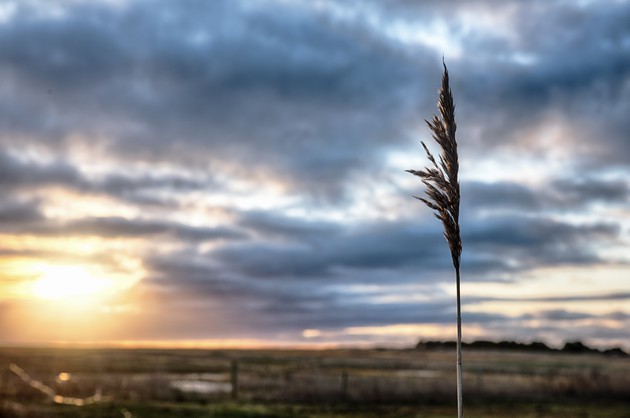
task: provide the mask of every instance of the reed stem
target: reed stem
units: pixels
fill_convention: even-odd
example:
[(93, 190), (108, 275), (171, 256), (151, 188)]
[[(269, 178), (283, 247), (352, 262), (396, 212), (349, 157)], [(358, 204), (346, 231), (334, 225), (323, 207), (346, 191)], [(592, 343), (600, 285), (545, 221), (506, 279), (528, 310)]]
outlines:
[(460, 274), (459, 263), (455, 267), (456, 272), (457, 312), (457, 394), (458, 414), (458, 418), (463, 418), (463, 400), (462, 387), (463, 389), (462, 380), (462, 341), (461, 318), (461, 309), (460, 286)]
[(460, 275), (460, 259), (462, 247), (459, 222), (460, 188), (458, 180), (459, 163), (456, 137), (455, 106), (449, 84), (448, 69), (443, 61), (444, 71), (437, 105), (440, 116), (434, 115), (432, 119), (426, 122), (433, 134), (433, 139), (441, 146), (441, 153), (438, 160), (433, 155), (425, 144), (421, 142), (428, 159), (431, 165), (423, 170), (407, 170), (407, 172), (419, 177), (426, 188), (426, 198), (414, 196), (434, 211), (434, 215), (442, 222), (444, 229), (444, 235), (449, 246), (456, 275), (457, 309), (457, 392), (458, 418), (463, 418), (462, 375), (462, 356), (461, 349), (462, 341), (461, 318)]

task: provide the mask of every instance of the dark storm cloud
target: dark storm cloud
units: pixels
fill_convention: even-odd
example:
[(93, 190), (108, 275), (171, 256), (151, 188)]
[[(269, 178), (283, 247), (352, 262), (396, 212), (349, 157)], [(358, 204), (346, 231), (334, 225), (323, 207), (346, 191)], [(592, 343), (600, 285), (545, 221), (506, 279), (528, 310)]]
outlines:
[(163, 198), (164, 192), (175, 193), (221, 188), (208, 172), (194, 177), (179, 173), (159, 174), (148, 172), (137, 174), (108, 173), (100, 178), (88, 178), (79, 170), (71, 164), (62, 160), (49, 162), (21, 159), (15, 156), (0, 151), (0, 188), (5, 194), (5, 199), (19, 192), (28, 192), (49, 187), (58, 187), (86, 194), (98, 195), (111, 197), (143, 206), (177, 206), (176, 202)]
[(546, 250), (559, 244), (566, 245), (573, 243), (577, 245), (582, 245), (590, 239), (615, 239), (621, 230), (617, 224), (598, 223), (577, 226), (544, 218), (535, 218), (519, 215), (504, 215), (495, 217), (471, 226), (468, 232), (463, 235), (472, 246), (494, 246), (508, 248), (525, 248), (545, 246), (542, 250)]
[(550, 184), (536, 187), (530, 187), (514, 182), (497, 182), (493, 183), (475, 182), (463, 182), (462, 187), (462, 202), (464, 215), (469, 210), (473, 212), (481, 210), (502, 210), (506, 209), (519, 212), (538, 212), (564, 210), (584, 211), (590, 205), (597, 203), (614, 204), (624, 204), (630, 199), (630, 187), (628, 183), (619, 179), (609, 180), (603, 180), (586, 177), (581, 178), (569, 178), (553, 180)]
[[(566, 2), (550, 2), (533, 6), (522, 1), (517, 7), (517, 19), (511, 23), (510, 33), (515, 36), (495, 40), (470, 38), (471, 42), (463, 41), (468, 48), (479, 51), (484, 55), (478, 66), (473, 63), (480, 58), (477, 54), (465, 55), (459, 65), (469, 73), (461, 85), (460, 108), (470, 119), (463, 123), (475, 124), (474, 120), (483, 120), (482, 131), (478, 138), (488, 146), (509, 146), (514, 134), (522, 133), (542, 122), (547, 115), (558, 115), (570, 120), (576, 130), (576, 138), (567, 138), (566, 152), (578, 152), (581, 159), (591, 164), (591, 170), (600, 164), (622, 164), (628, 162), (628, 119), (624, 116), (630, 111), (627, 80), (630, 74), (630, 10), (625, 2), (590, 3), (586, 5)], [(530, 56), (532, 65), (521, 65), (505, 57)], [(590, 148), (587, 152), (580, 151), (580, 141), (585, 141)]]
[[(285, 243), (255, 242), (223, 247), (212, 253), (215, 258), (244, 274), (254, 277), (335, 277), (337, 269), (343, 268), (356, 269), (391, 269), (415, 266), (430, 270), (443, 267), (446, 257), (441, 257), (442, 249), (432, 245), (422, 245), (430, 240), (440, 239), (437, 231), (433, 233), (424, 232), (415, 225), (402, 222), (388, 222), (366, 223), (354, 227), (338, 223), (334, 232), (325, 234), (313, 229), (307, 232), (311, 225), (307, 222), (302, 222), (303, 231), (296, 241)], [(293, 234), (291, 230), (287, 231), (278, 218), (276, 222), (275, 233)], [(287, 219), (287, 223), (295, 229), (298, 219)], [(269, 221), (264, 227), (269, 235), (270, 226)]]
[[(370, 2), (384, 19), (399, 19), (410, 22), (439, 20), (448, 27), (450, 34), (464, 46), (461, 65), (474, 74), (470, 79), (478, 81), (465, 84), (478, 94), (474, 98), (481, 101), (498, 99), (502, 96), (503, 103), (512, 106), (530, 105), (533, 111), (540, 105), (552, 105), (558, 93), (568, 92), (572, 94), (587, 92), (598, 82), (613, 86), (619, 86), (628, 74), (627, 40), (630, 33), (630, 12), (625, 1), (580, 2), (564, 1), (436, 1), (421, 2), (392, 0), (385, 2)], [(461, 17), (452, 11), (468, 15), (474, 20), (492, 17), (497, 19), (481, 32), (461, 24)], [(518, 54), (530, 56), (532, 65), (527, 65), (520, 61)], [(487, 89), (491, 84), (496, 90), (491, 91)], [(486, 64), (492, 64), (488, 72)]]
[[(354, 338), (342, 335), (334, 337), (334, 341), (356, 338), (363, 332), (369, 334), (369, 329), (361, 331), (360, 327), (375, 327), (396, 324), (415, 324), (420, 323), (451, 326), (456, 315), (452, 298), (438, 298), (430, 302), (420, 303), (378, 303), (354, 300), (347, 295), (305, 290), (285, 293), (285, 298), (280, 298), (284, 288), (257, 288), (253, 291), (242, 285), (239, 290), (231, 281), (232, 291), (226, 292), (217, 291), (217, 286), (204, 298), (187, 297), (183, 298), (176, 292), (158, 292), (158, 288), (146, 289), (139, 295), (146, 301), (142, 312), (130, 315), (124, 314), (127, 325), (124, 335), (136, 339), (160, 339), (167, 335), (172, 338), (190, 339), (200, 336), (220, 336), (224, 338), (254, 338), (271, 339), (277, 342), (283, 337), (295, 342), (304, 329), (314, 329), (336, 333), (343, 332), (345, 328), (353, 328)], [(622, 312), (599, 315), (561, 310), (549, 311), (538, 311), (532, 308), (532, 312), (514, 317), (491, 313), (467, 312), (464, 308), (464, 317), (467, 324), (477, 324), (489, 331), (491, 336), (508, 335), (515, 339), (544, 338), (550, 335), (567, 335), (559, 331), (569, 323), (571, 329), (578, 328), (582, 334), (576, 333), (570, 335), (581, 338), (585, 335), (606, 339), (621, 338), (619, 330), (600, 330), (595, 326), (585, 326), (582, 321), (613, 320), (621, 324), (628, 320), (627, 314)], [(185, 281), (177, 287), (190, 290), (192, 295), (198, 295), (201, 288), (195, 286), (188, 288), (189, 282)], [(545, 325), (532, 327), (529, 321), (545, 319)], [(201, 321), (191, 321), (191, 318), (201, 318)], [(182, 263), (181, 268), (190, 269)], [(511, 330), (504, 331), (507, 324)]]
[[(285, 282), (281, 284), (275, 282), (245, 281), (230, 275), (223, 269), (218, 269), (207, 261), (193, 261), (180, 254), (179, 261), (156, 259), (147, 264), (155, 272), (148, 284), (155, 291), (163, 291), (165, 296), (161, 304), (196, 315), (215, 310), (223, 312), (222, 316), (234, 309), (238, 311), (235, 316), (248, 317), (245, 334), (251, 336), (264, 330), (268, 332), (286, 331), (299, 333), (306, 328), (329, 330), (340, 330), (346, 327), (379, 326), (393, 324), (414, 324), (420, 322), (440, 324), (452, 323), (455, 313), (451, 298), (439, 298), (422, 304), (397, 302), (379, 303), (358, 297), (350, 292), (336, 291), (322, 283), (306, 282)], [(471, 323), (485, 323), (505, 319), (502, 315), (479, 313), (470, 313), (466, 319)]]
[[(4, 78), (12, 81), (16, 91), (33, 93), (7, 96), (4, 131), (22, 137), (40, 133), (60, 138), (75, 131), (94, 136), (109, 135), (119, 158), (168, 159), (214, 166), (219, 160), (236, 162), (235, 173), (256, 175), (266, 171), (280, 176), (302, 194), (339, 198), (348, 193), (348, 176), (377, 163), (383, 146), (400, 143), (401, 126), (415, 117), (419, 103), (431, 104), (426, 74), (433, 74), (434, 54), (415, 45), (412, 50), (375, 32), (364, 20), (338, 21), (306, 8), (277, 5), (278, 13), (261, 8), (243, 8), (235, 2), (214, 2), (210, 5), (135, 2), (119, 9), (96, 4), (68, 6), (64, 19), (31, 18), (25, 9), (3, 26), (0, 36), (14, 41), (3, 43)], [(612, 84), (625, 77), (627, 67), (618, 62), (630, 55), (622, 53), (628, 33), (628, 9), (608, 3), (605, 7), (571, 5), (553, 2), (545, 7), (515, 3), (523, 18), (517, 20), (513, 41), (503, 40), (500, 49), (480, 63), (465, 55), (450, 65), (468, 69), (460, 72), (463, 118), (470, 117), (475, 110), (484, 114), (482, 129), (491, 130), (496, 121), (504, 132), (531, 123), (530, 115), (558, 109), (573, 112), (561, 95), (556, 99), (552, 92), (567, 91), (571, 102), (593, 102), (599, 99), (586, 89), (597, 80)], [(393, 2), (381, 10), (386, 18), (416, 18), (426, 22), (446, 11), (436, 3)], [(535, 54), (538, 60), (531, 72), (510, 61), (491, 63), (498, 67), (491, 80), (480, 80), (488, 62), (514, 49), (514, 41), (521, 50)], [(478, 35), (461, 39), (475, 51), (488, 51)], [(495, 96), (486, 91), (470, 92), (465, 88), (490, 87), (493, 93), (509, 87), (514, 92)], [(528, 97), (543, 89), (547, 100), (529, 105)], [(53, 97), (39, 97), (33, 86), (42, 94), (48, 86), (58, 86)], [(480, 136), (489, 141), (505, 139), (502, 131)], [(510, 112), (494, 112), (493, 96)], [(603, 135), (602, 141), (627, 142), (617, 135)], [(615, 118), (615, 112), (598, 116), (594, 122)], [(548, 42), (547, 32), (556, 33), (555, 42)], [(460, 125), (480, 126), (466, 118)], [(483, 7), (485, 2), (476, 2), (474, 7)], [(557, 59), (560, 50), (566, 59)]]
[(147, 238), (163, 236), (168, 236), (184, 242), (193, 242), (225, 239), (229, 240), (246, 238), (246, 234), (234, 228), (228, 227), (194, 227), (179, 223), (166, 221), (158, 221), (143, 219), (129, 219), (118, 217), (83, 218), (75, 221), (60, 222), (44, 219), (38, 211), (22, 220), (28, 222), (14, 223), (20, 218), (15, 214), (12, 223), (6, 223), (3, 229), (7, 232), (45, 236), (99, 236), (105, 238)]
[(616, 292), (618, 293), (595, 294), (590, 295), (572, 296), (539, 297), (509, 298), (489, 298), (485, 297), (473, 298), (467, 298), (468, 302), (475, 303), (493, 301), (524, 302), (529, 302), (534, 304), (538, 302), (578, 302), (582, 301), (586, 302), (591, 301), (610, 301), (630, 299), (630, 292)]
[[(469, 204), (473, 211), (480, 208), (487, 209), (501, 209), (505, 208), (526, 211), (536, 210), (541, 208), (544, 203), (535, 190), (523, 185), (517, 183), (509, 182), (483, 183), (485, 182), (468, 182), (461, 185), (462, 193), (462, 205), (465, 209)], [(463, 214), (467, 213), (467, 210), (462, 210)]]
[[(253, 241), (221, 246), (203, 254), (187, 251), (147, 258), (144, 263), (150, 274), (147, 284), (163, 291), (169, 301), (188, 311), (203, 312), (207, 309), (228, 312), (238, 307), (241, 317), (249, 318), (243, 326), (252, 335), (261, 330), (301, 332), (305, 328), (333, 330), (345, 327), (378, 326), (392, 324), (434, 323), (449, 324), (454, 316), (452, 298), (437, 296), (421, 303), (397, 302), (381, 303), (371, 297), (355, 293), (352, 286), (370, 283), (386, 283), (394, 289), (400, 285), (421, 282), (452, 281), (450, 261), (445, 246), (435, 244), (442, 240), (439, 229), (433, 232), (419, 229), (417, 223), (409, 221), (362, 224), (356, 229), (330, 222), (316, 222), (259, 212), (241, 214), (241, 226), (248, 230)], [(469, 236), (464, 266), (468, 275), (466, 280), (478, 280), (543, 266), (605, 262), (583, 248), (583, 239), (616, 239), (616, 229), (607, 225), (593, 225), (582, 227), (521, 217), (506, 217), (501, 222), (477, 223), (475, 234)], [(628, 296), (620, 293), (584, 297), (530, 298), (468, 298), (464, 307), (490, 301), (513, 301), (533, 303), (584, 300), (622, 300)], [(485, 325), (510, 319), (498, 314), (471, 313), (466, 315), (466, 321)], [(261, 236), (265, 241), (257, 244), (255, 236)], [(551, 240), (545, 230), (555, 235)], [(490, 229), (485, 237), (484, 227)]]
[[(455, 316), (455, 309), (452, 297), (437, 297), (421, 303), (399, 302), (384, 303), (358, 297), (350, 293), (335, 291), (320, 285), (298, 284), (274, 284), (255, 282), (248, 283), (226, 278), (224, 272), (203, 264), (160, 262), (151, 266), (164, 272), (164, 280), (150, 281), (158, 289), (176, 288), (184, 293), (166, 291), (159, 301), (160, 308), (178, 311), (174, 318), (170, 318), (164, 326), (173, 326), (182, 338), (194, 336), (194, 327), (183, 326), (190, 316), (213, 318), (224, 318), (216, 324), (208, 324), (208, 329), (222, 329), (227, 324), (232, 324), (235, 318), (246, 319), (239, 324), (240, 329), (224, 330), (228, 335), (246, 337), (270, 336), (286, 333), (298, 335), (305, 329), (339, 332), (345, 328), (383, 326), (395, 324), (415, 324), (422, 323), (442, 325), (452, 324)], [(466, 323), (480, 325), (487, 329), (498, 329), (499, 335), (507, 324), (511, 324), (518, 339), (547, 336), (549, 332), (557, 332), (569, 322), (573, 322), (583, 330), (588, 331), (595, 328), (579, 325), (580, 321), (589, 320), (627, 321), (629, 315), (619, 311), (601, 315), (563, 310), (537, 310), (534, 302), (530, 313), (512, 317), (493, 313), (467, 312), (467, 308), (492, 299), (465, 298), (464, 315)], [(532, 320), (545, 320), (545, 326), (533, 328), (526, 324)], [(515, 299), (497, 299), (497, 301), (511, 301)], [(594, 300), (600, 300), (607, 297), (597, 296)], [(172, 277), (178, 277), (178, 281), (173, 281)]]
[(304, 239), (310, 242), (321, 240), (326, 240), (332, 237), (336, 237), (341, 231), (338, 224), (330, 221), (306, 221), (300, 218), (292, 218), (261, 211), (251, 211), (240, 214), (239, 225), (250, 229), (265, 237), (291, 239)]
[(27, 224), (43, 220), (39, 210), (37, 202), (25, 202), (9, 201), (5, 198), (4, 202), (0, 203), (0, 225), (6, 225)]
[(260, 284), (237, 277), (221, 267), (211, 263), (211, 257), (204, 257), (200, 259), (189, 254), (179, 252), (168, 257), (160, 256), (150, 256), (145, 259), (145, 265), (151, 272), (147, 282), (158, 289), (162, 289), (176, 297), (180, 297), (186, 300), (190, 298), (195, 299), (206, 300), (212, 297), (218, 297), (224, 300), (240, 300), (259, 294), (261, 288)]
[(39, 163), (24, 161), (0, 151), (0, 186), (2, 190), (51, 185), (64, 185), (70, 187), (75, 187), (80, 186), (83, 182), (77, 170), (71, 166), (63, 162)]
[(584, 178), (576, 179), (560, 179), (551, 184), (555, 193), (549, 193), (549, 199), (553, 202), (557, 204), (569, 206), (582, 205), (586, 203), (598, 202), (602, 203), (626, 203), (630, 196), (630, 186), (628, 182), (620, 180), (611, 180), (607, 181)]
[[(339, 301), (335, 303), (328, 302), (325, 306), (308, 309), (293, 310), (289, 314), (285, 309), (277, 310), (274, 305), (265, 315), (270, 318), (269, 325), (274, 322), (298, 330), (306, 328), (312, 328), (324, 330), (337, 330), (352, 327), (385, 326), (393, 324), (403, 324), (408, 325), (421, 323), (436, 324), (451, 324), (456, 314), (451, 300), (433, 303), (427, 303), (420, 305), (416, 303), (392, 303), (386, 304), (364, 303), (356, 303), (345, 301)], [(482, 324), (504, 320), (507, 316), (491, 313), (468, 313), (466, 317), (467, 323), (476, 324)]]
[[(245, 225), (261, 228), (267, 238), (281, 234), (290, 240), (279, 242), (246, 242), (221, 247), (212, 253), (213, 258), (223, 263), (231, 269), (251, 277), (293, 277), (332, 278), (338, 276), (340, 268), (361, 270), (418, 268), (424, 272), (446, 271), (451, 266), (446, 249), (434, 244), (443, 240), (437, 229), (423, 229), (414, 221), (364, 223), (356, 227), (338, 224), (335, 231), (332, 224), (325, 224), (325, 233), (313, 227), (313, 223), (296, 219), (267, 216), (254, 215), (256, 223), (246, 219)], [(479, 219), (465, 230), (463, 238), (468, 250), (463, 259), (463, 264), (473, 272), (485, 274), (505, 272), (551, 265), (589, 264), (604, 262), (591, 248), (588, 243), (617, 240), (620, 230), (618, 225), (603, 223), (576, 225), (523, 215), (505, 215)]]
[(573, 312), (562, 309), (553, 310), (541, 311), (534, 314), (527, 314), (522, 316), (521, 318), (526, 319), (539, 319), (547, 321), (571, 321), (587, 319), (594, 317), (594, 315), (588, 313), (580, 312)]
[(28, 201), (10, 200), (5, 196), (5, 201), (0, 204), (0, 232), (15, 234), (42, 236), (98, 236), (106, 238), (150, 238), (156, 236), (169, 236), (179, 241), (193, 243), (214, 240), (239, 240), (247, 238), (247, 233), (232, 226), (207, 227), (191, 226), (181, 223), (164, 220), (154, 220), (139, 218), (107, 217), (85, 217), (77, 220), (63, 221), (45, 218), (40, 207), (41, 202), (34, 200)]
[(175, 174), (161, 175), (154, 175), (149, 173), (138, 176), (115, 174), (109, 175), (101, 180), (91, 182), (85, 191), (95, 191), (122, 197), (135, 194), (134, 192), (159, 189), (177, 193), (195, 190), (201, 190), (208, 187), (217, 186), (216, 182), (209, 178), (195, 179), (180, 175)]
[[(109, 136), (120, 158), (168, 158), (172, 161), (197, 161), (222, 159), (236, 162), (252, 171), (269, 170), (300, 187), (301, 192), (320, 196), (330, 193), (339, 197), (344, 185), (339, 181), (355, 168), (365, 167), (377, 158), (380, 141), (400, 138), (397, 127), (408, 114), (399, 108), (416, 102), (407, 92), (417, 89), (417, 70), (402, 51), (367, 32), (370, 42), (358, 37), (356, 28), (336, 24), (299, 8), (284, 7), (281, 14), (258, 8), (243, 12), (234, 2), (212, 2), (218, 5), (192, 7), (183, 3), (164, 3), (162, 8), (146, 2), (136, 2), (119, 11), (102, 6), (79, 5), (60, 21), (31, 19), (20, 13), (1, 30), (0, 36), (14, 41), (3, 45), (4, 76), (29, 94), (11, 98), (13, 111), (3, 120), (8, 133), (22, 137), (55, 131), (58, 139), (75, 132), (94, 137)], [(40, 97), (34, 86), (55, 88), (53, 97)], [(43, 121), (55, 119), (55, 127), (28, 120)], [(196, 35), (208, 41), (194, 41)]]
[[(416, 114), (415, 105), (433, 102), (426, 95), (424, 71), (433, 66), (435, 54), (418, 46), (406, 47), (377, 33), (361, 19), (342, 22), (305, 8), (277, 5), (278, 11), (253, 7), (245, 9), (234, 2), (214, 2), (210, 5), (136, 2), (118, 10), (101, 5), (68, 6), (69, 12), (62, 20), (32, 19), (26, 12), (17, 14), (2, 30), (2, 36), (15, 42), (5, 43), (3, 57), (11, 77), (20, 87), (60, 85), (59, 103), (67, 117), (57, 113), (56, 119), (69, 131), (74, 129), (109, 133), (123, 154), (154, 158), (167, 151), (171, 159), (198, 157), (198, 151), (213, 149), (208, 158), (225, 157), (239, 160), (255, 170), (265, 167), (302, 186), (301, 193), (342, 192), (345, 178), (353, 169), (363, 169), (375, 161), (382, 146), (401, 137), (398, 126)], [(494, 118), (483, 117), (485, 129), (492, 129), (495, 119), (503, 131), (531, 123), (531, 115), (559, 108), (574, 112), (558, 92), (568, 92), (571, 102), (603, 102), (588, 89), (596, 83), (619, 84), (627, 76), (626, 45), (629, 11), (620, 4), (579, 6), (553, 1), (544, 6), (515, 3), (519, 15), (511, 38), (502, 40), (489, 33), (461, 38), (468, 51), (494, 51), (480, 62), (478, 52), (454, 61), (451, 66), (464, 68), (459, 83), (467, 88), (484, 88), (476, 92), (463, 89), (460, 109), (477, 109), (480, 115), (496, 108), (493, 97), (512, 112), (490, 112)], [(17, 132), (31, 134), (40, 122), (50, 119), (41, 97), (12, 97), (12, 108), (30, 117), (4, 119), (9, 128), (14, 120), (25, 120)], [(385, 18), (413, 18), (428, 22), (433, 17), (444, 18), (445, 6), (397, 2), (378, 8)], [(527, 70), (515, 62), (495, 60), (516, 48), (536, 56), (536, 66)], [(491, 142), (506, 137), (498, 131), (482, 137)], [(618, 135), (604, 135), (603, 141), (626, 142)], [(497, 69), (489, 80), (486, 68), (489, 60)], [(616, 117), (613, 113), (596, 117), (599, 121)], [(499, 51), (482, 43), (499, 42)], [(526, 100), (535, 94), (546, 100)], [(50, 133), (51, 126), (38, 126)], [(253, 144), (263, 144), (250, 152)], [(512, 89), (495, 97), (503, 89)], [(555, 34), (551, 43), (548, 33)]]
[(159, 235), (170, 235), (182, 241), (200, 241), (222, 239), (241, 239), (245, 237), (243, 233), (233, 228), (225, 227), (194, 227), (172, 222), (137, 219), (129, 219), (113, 217), (105, 218), (88, 218), (60, 225), (57, 230), (61, 235), (95, 235), (105, 237), (147, 237)]
[(531, 218), (520, 216), (501, 216), (472, 224), (461, 238), (473, 252), (479, 252), (483, 254), (494, 254), (498, 258), (505, 261), (507, 267), (504, 272), (523, 271), (545, 266), (565, 266), (606, 264), (608, 261), (593, 250), (594, 243), (600, 244), (604, 242), (614, 243), (618, 241), (621, 230), (618, 224), (601, 223), (582, 225), (574, 225), (543, 218)]

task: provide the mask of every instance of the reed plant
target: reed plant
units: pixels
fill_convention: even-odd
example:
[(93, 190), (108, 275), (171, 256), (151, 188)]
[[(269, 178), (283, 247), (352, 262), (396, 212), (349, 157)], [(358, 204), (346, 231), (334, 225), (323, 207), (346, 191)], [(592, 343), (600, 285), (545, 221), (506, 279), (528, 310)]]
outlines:
[(456, 136), (455, 107), (449, 83), (449, 74), (445, 63), (443, 62), (444, 70), (437, 105), (440, 116), (434, 115), (430, 121), (425, 120), (432, 133), (433, 138), (441, 148), (439, 164), (424, 142), (420, 141), (431, 164), (423, 170), (405, 170), (419, 177), (426, 188), (426, 198), (414, 196), (433, 210), (435, 217), (442, 222), (444, 229), (444, 235), (449, 246), (456, 277), (457, 331), (457, 384), (458, 418), (463, 418), (462, 377), (462, 362), (461, 343), (462, 339), (461, 322), (460, 273), (460, 263), (462, 248), (459, 220), (460, 190), (458, 179), (459, 166)]

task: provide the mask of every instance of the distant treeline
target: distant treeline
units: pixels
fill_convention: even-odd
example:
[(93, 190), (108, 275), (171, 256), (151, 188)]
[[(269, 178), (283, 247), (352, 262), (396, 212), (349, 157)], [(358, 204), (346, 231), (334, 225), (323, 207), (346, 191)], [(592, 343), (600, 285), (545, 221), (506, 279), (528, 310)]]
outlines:
[[(564, 353), (571, 354), (580, 354), (591, 353), (618, 356), (630, 356), (627, 352), (618, 347), (602, 350), (590, 347), (579, 341), (571, 342), (567, 342), (562, 348), (558, 349), (550, 347), (542, 342), (523, 343), (511, 341), (503, 341), (497, 342), (480, 340), (470, 343), (462, 342), (463, 348), (486, 350), (514, 350), (534, 352)], [(453, 341), (421, 341), (416, 345), (416, 349), (428, 350), (447, 349), (455, 349), (457, 344)]]

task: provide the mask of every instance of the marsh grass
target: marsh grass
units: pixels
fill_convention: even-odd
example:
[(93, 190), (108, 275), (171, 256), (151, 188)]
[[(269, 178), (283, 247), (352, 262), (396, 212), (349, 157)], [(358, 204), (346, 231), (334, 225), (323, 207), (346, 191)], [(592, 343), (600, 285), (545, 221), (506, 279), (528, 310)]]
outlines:
[[(138, 418), (223, 417), (403, 418), (426, 417), (448, 417), (453, 408), (455, 384), (451, 348), (437, 347), (424, 349), (324, 350), (140, 350), (136, 349), (96, 350), (0, 348), (0, 363), (16, 362), (32, 376), (52, 386), (58, 373), (64, 371), (72, 372), (72, 380), (55, 387), (61, 394), (80, 397), (91, 394), (97, 386), (114, 401), (80, 407), (54, 404), (6, 368), (0, 371), (0, 417), (12, 418), (71, 417), (75, 418), (122, 417), (121, 408), (126, 409)], [(518, 350), (470, 349), (467, 353), (467, 373), (464, 380), (467, 390), (466, 416), (471, 417), (575, 417), (584, 416), (614, 418), (627, 418), (630, 405), (630, 364), (627, 357), (602, 355), (597, 353), (531, 352)], [(175, 390), (170, 383), (182, 379), (208, 379), (203, 374), (223, 373), (227, 383), (232, 359), (239, 362), (240, 400), (232, 401), (228, 392), (205, 394)], [(340, 389), (341, 375), (348, 373), (347, 395), (343, 397)], [(112, 367), (107, 370), (95, 366), (95, 358)], [(182, 377), (190, 372), (199, 376)], [(62, 387), (76, 382), (75, 387)]]
[(462, 382), (461, 327), (460, 276), (460, 260), (462, 248), (459, 221), (460, 189), (458, 179), (459, 164), (456, 137), (455, 106), (449, 84), (449, 74), (444, 62), (444, 70), (437, 105), (440, 116), (434, 115), (430, 121), (425, 121), (432, 132), (433, 139), (441, 146), (441, 152), (438, 163), (424, 142), (421, 142), (431, 166), (421, 170), (406, 170), (410, 173), (421, 178), (422, 183), (426, 186), (426, 198), (414, 196), (434, 211), (434, 215), (442, 222), (444, 229), (444, 235), (449, 246), (456, 274), (457, 306), (457, 383), (458, 417), (463, 418)]

